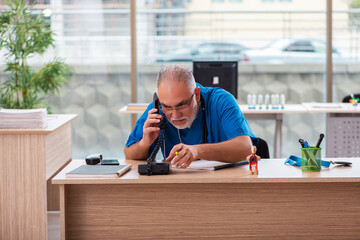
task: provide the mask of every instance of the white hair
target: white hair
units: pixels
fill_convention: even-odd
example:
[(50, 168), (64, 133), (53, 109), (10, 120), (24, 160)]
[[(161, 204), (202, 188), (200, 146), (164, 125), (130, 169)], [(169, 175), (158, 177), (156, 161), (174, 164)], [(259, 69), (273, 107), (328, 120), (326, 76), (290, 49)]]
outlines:
[(159, 71), (157, 78), (157, 88), (158, 88), (160, 84), (164, 83), (165, 81), (174, 82), (184, 82), (187, 87), (188, 87), (190, 92), (192, 92), (195, 90), (196, 86), (195, 80), (193, 75), (191, 71), (187, 68), (177, 65), (171, 65), (171, 66), (164, 68), (163, 69)]

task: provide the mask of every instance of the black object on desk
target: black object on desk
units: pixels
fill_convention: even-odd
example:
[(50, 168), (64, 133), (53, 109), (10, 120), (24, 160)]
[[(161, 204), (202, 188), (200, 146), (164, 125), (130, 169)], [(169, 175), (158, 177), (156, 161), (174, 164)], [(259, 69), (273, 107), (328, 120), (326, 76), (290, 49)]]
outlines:
[(100, 154), (90, 154), (92, 155), (88, 155), (85, 160), (87, 165), (96, 165), (100, 163), (102, 165), (119, 165), (119, 161), (116, 159), (103, 159), (103, 156)]
[(116, 159), (102, 159), (101, 164), (102, 165), (119, 165), (119, 161)]
[(214, 167), (214, 170), (218, 170), (227, 168), (231, 168), (232, 167), (245, 165), (249, 164), (249, 161), (246, 160), (242, 160), (242, 161), (231, 163), (221, 165), (217, 166)]
[(138, 173), (141, 175), (145, 175), (149, 176), (154, 175), (162, 175), (169, 174), (170, 172), (170, 167), (168, 163), (157, 163), (155, 160), (156, 155), (158, 152), (160, 148), (164, 138), (164, 133), (162, 130), (162, 135), (161, 139), (160, 136), (157, 141), (157, 143), (154, 150), (153, 151), (147, 159), (147, 163), (141, 164), (138, 165)]
[(91, 154), (89, 155), (85, 158), (85, 160), (87, 165), (95, 165), (100, 163), (102, 159), (102, 155), (100, 154)]
[(352, 165), (352, 162), (340, 161), (330, 161), (331, 164), (339, 166), (347, 166), (345, 167), (350, 166)]
[(324, 134), (321, 133), (319, 137), (318, 141), (316, 145), (316, 148), (319, 148), (322, 141), (324, 137)]
[[(145, 175), (149, 176), (154, 175), (158, 175), (169, 174), (170, 170), (169, 164), (167, 163), (156, 163), (155, 159), (156, 155), (160, 149), (161, 146), (164, 138), (164, 130), (166, 126), (166, 125), (165, 121), (161, 120), (161, 122), (157, 124), (160, 129), (160, 133), (155, 148), (147, 159), (147, 163), (145, 164), (139, 164), (138, 167), (138, 173), (141, 175)], [(157, 113), (160, 114), (159, 100), (157, 95), (158, 94), (154, 93), (153, 98), (153, 102), (154, 108), (158, 109)]]

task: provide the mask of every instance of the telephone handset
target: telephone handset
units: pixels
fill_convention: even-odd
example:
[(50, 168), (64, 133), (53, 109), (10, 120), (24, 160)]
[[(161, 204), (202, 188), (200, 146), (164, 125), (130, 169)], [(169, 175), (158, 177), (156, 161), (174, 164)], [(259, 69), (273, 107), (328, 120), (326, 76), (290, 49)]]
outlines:
[[(157, 114), (160, 114), (159, 100), (156, 91), (153, 96), (153, 103), (155, 109), (156, 107), (157, 111), (158, 109)], [(164, 129), (166, 126), (166, 124), (164, 120), (162, 120), (158, 123), (157, 124), (160, 129)]]

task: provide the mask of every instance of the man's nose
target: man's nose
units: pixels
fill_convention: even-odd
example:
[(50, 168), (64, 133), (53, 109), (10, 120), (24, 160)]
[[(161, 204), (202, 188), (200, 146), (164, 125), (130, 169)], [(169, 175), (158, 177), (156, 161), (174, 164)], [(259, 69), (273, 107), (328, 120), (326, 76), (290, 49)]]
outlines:
[(172, 112), (172, 117), (176, 119), (180, 118), (182, 115), (180, 111), (179, 110), (175, 110), (175, 108)]

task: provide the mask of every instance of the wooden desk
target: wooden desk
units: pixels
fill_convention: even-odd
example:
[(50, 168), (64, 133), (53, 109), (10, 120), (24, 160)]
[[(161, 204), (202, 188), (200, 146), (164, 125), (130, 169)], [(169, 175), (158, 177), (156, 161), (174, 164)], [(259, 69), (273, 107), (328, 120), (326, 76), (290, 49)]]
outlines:
[(270, 159), (260, 161), (258, 176), (248, 176), (248, 166), (243, 166), (215, 171), (183, 169), (173, 169), (171, 175), (155, 176), (141, 176), (137, 174), (137, 161), (126, 160), (134, 167), (122, 177), (114, 179), (66, 179), (65, 173), (84, 163), (84, 161), (73, 161), (53, 178), (53, 184), (60, 184), (61, 198), (61, 225), (62, 239), (197, 239), (201, 238), (220, 239), (338, 239), (358, 239), (360, 232), (360, 159), (342, 159), (354, 162), (352, 167), (332, 167), (319, 173), (302, 173), (299, 167), (284, 165), (284, 159)]
[[(48, 127), (43, 129), (0, 129), (0, 211), (1, 215), (0, 222), (0, 239), (29, 239), (38, 240), (47, 238), (47, 181), (61, 168), (71, 160), (72, 151), (71, 130), (71, 122), (77, 115), (48, 115)], [(49, 198), (49, 204), (54, 204), (59, 196), (58, 192), (54, 198)], [(50, 193), (56, 193), (53, 188)]]

